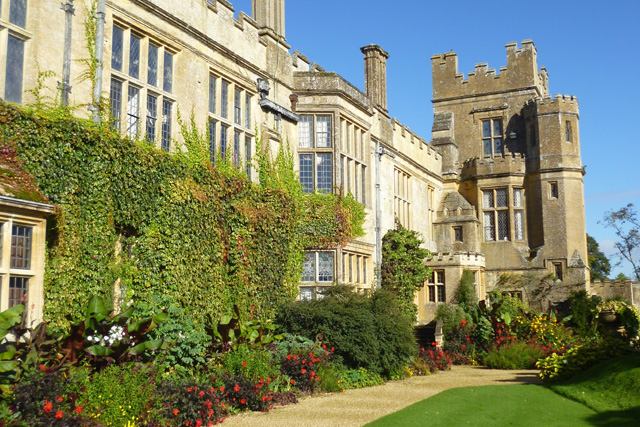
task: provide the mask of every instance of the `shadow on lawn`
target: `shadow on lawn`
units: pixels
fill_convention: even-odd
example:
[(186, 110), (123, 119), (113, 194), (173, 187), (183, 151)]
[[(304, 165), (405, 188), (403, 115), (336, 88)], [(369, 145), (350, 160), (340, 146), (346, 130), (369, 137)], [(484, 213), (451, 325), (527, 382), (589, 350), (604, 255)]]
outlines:
[(503, 379), (497, 380), (497, 382), (508, 383), (512, 383), (534, 385), (541, 385), (543, 384), (542, 380), (537, 376), (538, 372), (537, 370), (530, 373), (526, 373), (518, 374), (514, 377), (510, 379)]
[(640, 407), (636, 407), (631, 409), (616, 411), (609, 411), (595, 414), (588, 417), (586, 421), (595, 426), (602, 427), (638, 426), (640, 423)]

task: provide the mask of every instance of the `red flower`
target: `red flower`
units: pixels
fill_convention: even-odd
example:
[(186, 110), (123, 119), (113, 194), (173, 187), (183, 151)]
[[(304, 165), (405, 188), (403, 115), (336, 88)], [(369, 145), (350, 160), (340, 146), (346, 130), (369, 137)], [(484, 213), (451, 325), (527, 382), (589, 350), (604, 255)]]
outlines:
[(295, 361), (297, 359), (297, 355), (295, 354), (292, 356)]
[(239, 392), (240, 390), (240, 386), (236, 384), (234, 387), (234, 391)]
[(335, 351), (334, 347), (331, 347), (331, 352), (334, 352)]
[(219, 388), (220, 392), (223, 392), (224, 390), (224, 386), (222, 386)]
[(290, 381), (290, 385), (291, 383), (292, 385), (295, 383), (294, 379), (291, 379)]
[(242, 398), (240, 401), (240, 403), (244, 405), (246, 403), (246, 399)]
[(200, 419), (199, 418), (196, 422), (196, 427), (200, 427), (202, 424), (202, 420)]
[(52, 403), (45, 399), (44, 411), (47, 413), (50, 413), (52, 409)]
[(177, 408), (173, 410), (173, 415), (176, 416), (178, 416), (176, 415), (180, 412), (179, 411)]
[(75, 409), (75, 413), (79, 414), (82, 413), (82, 406), (77, 406)]
[(59, 419), (63, 418), (63, 411), (60, 411), (60, 410), (56, 412), (55, 417), (55, 418)]
[(465, 326), (466, 322), (465, 318), (464, 320), (463, 318), (461, 321), (462, 326)]
[(39, 368), (41, 371), (45, 371), (45, 369), (46, 369), (44, 364), (41, 364), (39, 367)]
[(205, 391), (200, 391), (199, 394), (200, 397), (203, 397), (205, 393), (203, 392)]
[(57, 399), (60, 403), (61, 402), (64, 400), (62, 397), (59, 396), (61, 395), (57, 395)]
[(245, 361), (243, 361), (242, 366), (245, 367), (247, 366), (247, 362)]
[(287, 356), (287, 360), (291, 360), (291, 356), (292, 357), (289, 353)]
[(267, 396), (265, 395), (263, 395), (261, 400), (264, 402), (267, 398)]
[(301, 372), (301, 374), (305, 374), (306, 373), (306, 369), (302, 369)]

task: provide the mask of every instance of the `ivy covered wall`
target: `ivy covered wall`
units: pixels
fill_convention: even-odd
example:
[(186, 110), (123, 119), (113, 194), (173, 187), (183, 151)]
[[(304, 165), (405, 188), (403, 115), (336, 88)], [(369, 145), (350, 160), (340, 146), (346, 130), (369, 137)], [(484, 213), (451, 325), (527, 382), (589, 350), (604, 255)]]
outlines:
[(193, 157), (165, 153), (143, 143), (123, 139), (109, 130), (72, 117), (67, 110), (26, 110), (0, 102), (0, 150), (15, 150), (25, 169), (33, 175), (40, 190), (56, 207), (56, 215), (49, 221), (45, 291), (45, 320), (56, 329), (67, 327), (70, 318), (79, 318), (89, 294), (111, 297), (119, 289), (123, 305), (130, 301), (153, 304), (160, 297), (185, 309), (196, 321), (217, 318), (237, 304), (242, 315), (248, 317), (270, 317), (278, 303), (296, 297), (304, 246), (338, 245), (361, 232), (364, 209), (351, 198), (328, 195), (309, 198), (303, 196), (285, 152), (273, 163), (267, 157), (259, 158), (261, 185), (252, 183), (240, 172), (227, 164), (215, 169), (208, 161), (193, 161)]

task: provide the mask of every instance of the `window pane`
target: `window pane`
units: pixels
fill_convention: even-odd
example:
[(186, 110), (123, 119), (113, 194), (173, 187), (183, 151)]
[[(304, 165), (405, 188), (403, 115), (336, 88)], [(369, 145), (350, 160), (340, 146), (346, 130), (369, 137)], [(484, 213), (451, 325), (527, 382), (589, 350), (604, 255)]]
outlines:
[(502, 131), (501, 120), (493, 120), (493, 136), (500, 136), (502, 135)]
[(313, 116), (301, 116), (298, 123), (299, 139), (299, 148), (312, 148), (313, 146), (312, 142), (313, 126)]
[(5, 94), (4, 96), (7, 101), (13, 102), (20, 104), (22, 99), (23, 83), (24, 41), (10, 35), (8, 37), (5, 87)]
[(250, 106), (251, 98), (250, 96), (247, 92), (245, 95), (245, 127), (250, 129), (251, 123)]
[(220, 154), (223, 159), (226, 159), (227, 143), (227, 129), (229, 129), (225, 126), (221, 126), (220, 150)]
[(300, 154), (299, 156), (300, 170), (299, 179), (305, 193), (313, 193), (313, 154)]
[(507, 189), (497, 189), (496, 191), (495, 189), (496, 195), (496, 203), (497, 207), (506, 207), (508, 206), (507, 193)]
[(31, 246), (32, 228), (29, 227), (13, 225), (12, 229), (11, 244), (11, 250), (10, 267), (20, 269), (30, 269), (31, 251)]
[(215, 165), (216, 147), (216, 122), (210, 120), (209, 125), (209, 144), (210, 158), (210, 162)]
[(247, 176), (251, 181), (251, 175), (252, 167), (251, 169), (252, 153), (252, 138), (247, 136), (245, 136), (245, 168)]
[(482, 122), (483, 126), (483, 138), (491, 137), (491, 122), (489, 121), (484, 121)]
[(241, 124), (242, 117), (241, 112), (241, 92), (239, 89), (235, 89), (234, 96), (234, 123), (235, 123), (239, 125)]
[(485, 241), (491, 241), (495, 240), (495, 223), (494, 212), (484, 212), (484, 225), (485, 237)]
[(316, 158), (317, 168), (317, 188), (319, 192), (327, 192), (327, 193), (332, 191), (332, 167), (331, 154), (317, 154)]
[(214, 76), (209, 76), (209, 112), (211, 113), (215, 113), (216, 99), (215, 101), (216, 95), (216, 88), (217, 80)]
[(132, 138), (137, 138), (138, 134), (139, 118), (139, 109), (140, 111), (139, 102), (139, 89), (134, 87), (130, 85), (128, 88), (127, 118), (127, 135)]
[(509, 213), (506, 209), (502, 211), (498, 211), (498, 240), (509, 240)]
[(366, 166), (362, 165), (361, 171), (362, 175), (361, 181), (362, 183), (361, 202), (362, 204), (366, 204)]
[(437, 288), (437, 301), (440, 302), (445, 302), (445, 286), (443, 285), (438, 285)]
[(305, 252), (305, 258), (303, 264), (303, 271), (301, 281), (304, 282), (310, 282), (315, 281), (315, 252)]
[(140, 38), (133, 34), (131, 34), (130, 39), (129, 62), (129, 75), (134, 78), (139, 78), (140, 52)]
[(317, 254), (318, 256), (318, 282), (332, 282), (334, 273), (334, 254), (326, 252), (321, 252)]
[(492, 189), (488, 191), (483, 191), (483, 208), (493, 208), (494, 206), (493, 193)]
[(147, 80), (150, 85), (157, 87), (158, 67), (158, 54), (159, 48), (153, 44), (149, 44), (148, 55), (148, 73)]
[(494, 153), (495, 154), (503, 154), (503, 145), (502, 138), (495, 138), (494, 141), (495, 148)]
[(520, 210), (516, 210), (514, 213), (515, 239), (518, 240), (524, 240), (524, 212)]
[(434, 285), (430, 285), (428, 288), (429, 293), (428, 300), (429, 298), (429, 302), (436, 302), (435, 291), (435, 287)]
[(146, 133), (146, 140), (151, 143), (155, 142), (156, 129), (157, 115), (157, 97), (148, 94), (147, 101), (147, 110)]
[(492, 154), (491, 139), (487, 139), (483, 140), (484, 149), (483, 150), (485, 156), (491, 156)]
[(234, 140), (233, 159), (233, 163), (235, 167), (239, 167), (240, 151), (240, 132), (236, 131), (234, 133)]
[(120, 131), (121, 122), (122, 100), (122, 82), (121, 82), (112, 78), (111, 83), (110, 94), (111, 114), (113, 118), (113, 128)]
[(121, 28), (114, 26), (112, 36), (112, 49), (111, 68), (118, 71), (122, 71), (123, 55), (123, 31)]
[(313, 299), (313, 288), (311, 287), (304, 287), (300, 288), (300, 300), (303, 301), (309, 301)]
[(9, 297), (8, 306), (9, 308), (13, 307), (22, 303), (22, 299), (28, 292), (28, 283), (29, 279), (24, 277), (16, 277), (10, 276), (9, 287)]
[(26, 26), (27, 2), (28, 0), (10, 0), (9, 22), (23, 28), (27, 27)]
[(321, 116), (316, 119), (317, 132), (316, 133), (316, 148), (327, 148), (331, 147), (331, 116)]
[(163, 85), (163, 90), (170, 93), (172, 90), (172, 84), (173, 62), (173, 55), (165, 51), (164, 56), (164, 62)]
[(516, 207), (523, 207), (522, 193), (522, 189), (514, 189), (513, 192), (513, 197), (514, 197), (513, 201), (513, 205)]
[(227, 118), (228, 90), (228, 83), (222, 81), (221, 86), (221, 115), (223, 118)]
[(163, 101), (162, 133), (161, 144), (163, 150), (169, 151), (170, 147), (171, 133), (171, 114), (172, 106), (171, 102)]

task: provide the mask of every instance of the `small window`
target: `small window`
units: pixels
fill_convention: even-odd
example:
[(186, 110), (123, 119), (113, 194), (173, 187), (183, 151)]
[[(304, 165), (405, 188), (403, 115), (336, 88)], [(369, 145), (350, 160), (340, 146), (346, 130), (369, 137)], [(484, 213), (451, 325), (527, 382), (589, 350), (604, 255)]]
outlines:
[(303, 301), (309, 301), (314, 299), (314, 288), (312, 287), (300, 287), (300, 300)]
[(566, 142), (572, 142), (572, 130), (571, 123), (570, 121), (566, 121), (565, 124), (565, 136)]
[(5, 91), (5, 100), (19, 104), (22, 102), (23, 83), (24, 51), (25, 41), (10, 35), (9, 35), (8, 38), (6, 60)]
[(152, 95), (147, 95), (147, 109), (146, 132), (146, 139), (148, 142), (153, 144), (155, 142), (156, 134), (157, 112), (157, 97)]
[(445, 274), (444, 270), (437, 270), (433, 272), (429, 285), (428, 283), (428, 298), (429, 302), (442, 303), (446, 302), (445, 278)]
[(215, 113), (216, 107), (216, 93), (217, 79), (213, 76), (209, 76), (209, 112), (211, 113)]
[(228, 141), (227, 140), (228, 127), (223, 125), (221, 126), (220, 147), (220, 153), (222, 160), (226, 159), (227, 145)]
[(139, 37), (131, 33), (130, 38), (129, 63), (129, 74), (132, 78), (139, 79), (140, 57), (140, 47), (141, 41)]
[(158, 57), (159, 47), (154, 45), (150, 43), (148, 50), (148, 61), (147, 80), (148, 84), (157, 87), (158, 75)]
[(251, 125), (251, 113), (250, 115), (251, 98), (250, 94), (247, 91), (245, 94), (245, 128), (249, 129)]
[(236, 88), (234, 94), (234, 123), (238, 124), (239, 126), (241, 123), (242, 118), (241, 103), (241, 90), (240, 90)]
[(252, 170), (251, 164), (252, 156), (252, 138), (248, 136), (245, 136), (245, 168), (248, 179), (251, 180)]
[(129, 85), (128, 88), (127, 119), (127, 135), (131, 138), (137, 138), (138, 134), (140, 114), (140, 103), (139, 105), (140, 97), (140, 90), (133, 86)]
[(25, 269), (27, 270), (31, 268), (31, 254), (32, 232), (32, 227), (13, 225), (12, 229), (11, 244), (11, 251), (10, 268)]
[(113, 120), (113, 128), (116, 130), (120, 130), (121, 125), (122, 97), (123, 85), (121, 81), (112, 78), (111, 82), (110, 93), (111, 113)]
[(453, 226), (454, 241), (457, 242), (463, 242), (463, 231), (462, 226), (455, 226), (454, 228)]
[(23, 297), (24, 299), (28, 292), (28, 287), (29, 279), (25, 277), (19, 277), (11, 276), (9, 280), (9, 300), (8, 308), (13, 307), (22, 303)]
[(240, 132), (236, 131), (234, 131), (234, 137), (233, 158), (233, 166), (238, 167), (240, 163)]
[(171, 132), (172, 110), (172, 103), (163, 99), (162, 121), (161, 146), (164, 151), (169, 151), (170, 149)]
[(9, 22), (23, 28), (26, 28), (27, 6), (27, 0), (11, 0), (10, 3), (9, 18)]
[(303, 272), (301, 280), (303, 282), (311, 282), (315, 281), (320, 282), (334, 282), (334, 252), (305, 252), (305, 258), (303, 264)]
[(215, 165), (216, 149), (216, 122), (212, 120), (210, 121), (209, 122), (209, 142), (210, 162), (214, 165)]
[(223, 118), (227, 118), (228, 112), (228, 97), (229, 83), (222, 81), (221, 84), (221, 115)]
[(169, 53), (165, 49), (164, 57), (164, 61), (163, 84), (163, 89), (165, 92), (172, 93), (173, 61), (173, 55)]
[(118, 71), (122, 71), (123, 61), (124, 30), (118, 27), (114, 26), (112, 34), (112, 49), (111, 64), (111, 68)]
[(554, 262), (553, 265), (554, 273), (556, 278), (561, 281), (563, 280), (563, 268), (562, 263), (558, 262)]
[(484, 157), (492, 157), (495, 155), (501, 155), (504, 153), (503, 144), (502, 119), (493, 119), (482, 121), (482, 134)]
[(302, 282), (311, 282), (315, 281), (315, 252), (306, 252), (303, 264), (303, 271), (301, 279)]
[(316, 148), (331, 148), (331, 116), (318, 116), (316, 122), (317, 127), (316, 132)]
[(558, 182), (550, 182), (549, 185), (549, 192), (550, 198), (555, 199), (557, 199), (559, 196)]

